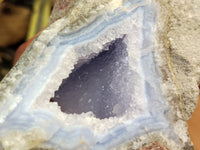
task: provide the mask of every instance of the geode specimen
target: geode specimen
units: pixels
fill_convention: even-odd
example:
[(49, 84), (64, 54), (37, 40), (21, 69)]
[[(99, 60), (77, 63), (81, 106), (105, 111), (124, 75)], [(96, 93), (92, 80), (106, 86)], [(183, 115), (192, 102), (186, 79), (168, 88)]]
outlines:
[[(31, 149), (53, 149), (57, 150), (76, 149), (108, 150), (113, 149), (151, 149), (155, 148), (164, 149), (191, 149), (192, 146), (187, 134), (186, 121), (190, 116), (194, 109), (198, 94), (196, 78), (186, 78), (194, 73), (189, 66), (193, 62), (188, 60), (189, 56), (184, 57), (176, 53), (177, 48), (170, 43), (173, 32), (169, 26), (169, 22), (171, 13), (168, 1), (159, 2), (148, 0), (98, 0), (94, 1), (88, 0), (75, 0), (66, 2), (68, 11), (62, 11), (65, 15), (53, 23), (46, 29), (41, 34), (25, 52), (19, 61), (2, 82), (0, 86), (1, 91), (0, 116), (0, 139), (2, 149), (24, 150)], [(193, 90), (192, 94), (184, 92), (181, 79), (185, 81), (187, 88)]]

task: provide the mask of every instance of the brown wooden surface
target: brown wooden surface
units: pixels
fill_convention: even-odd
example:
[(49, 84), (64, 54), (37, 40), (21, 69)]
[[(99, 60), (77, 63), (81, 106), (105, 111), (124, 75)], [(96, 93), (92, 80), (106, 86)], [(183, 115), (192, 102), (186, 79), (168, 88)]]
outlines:
[(12, 4), (3, 2), (0, 6), (0, 47), (6, 47), (13, 44), (16, 44), (24, 39), (25, 39), (28, 26), (29, 22), (29, 18), (30, 14), (31, 11), (27, 8), (19, 6), (16, 6)]
[(188, 122), (188, 129), (190, 137), (194, 145), (194, 150), (200, 150), (200, 97), (199, 95), (199, 100), (196, 108), (191, 118)]

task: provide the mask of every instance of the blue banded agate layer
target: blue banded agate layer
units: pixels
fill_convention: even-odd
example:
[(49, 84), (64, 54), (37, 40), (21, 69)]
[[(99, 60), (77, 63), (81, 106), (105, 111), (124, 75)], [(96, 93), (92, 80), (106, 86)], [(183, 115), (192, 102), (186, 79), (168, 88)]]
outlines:
[(6, 147), (6, 140), (20, 137), (26, 144), (18, 144), (18, 149), (27, 146), (27, 137), (32, 138), (36, 141), (31, 148), (38, 147), (44, 147), (62, 150), (71, 149), (111, 150), (128, 141), (133, 140), (152, 132), (170, 130), (170, 122), (165, 113), (169, 111), (168, 104), (162, 93), (161, 86), (161, 80), (154, 53), (156, 49), (156, 13), (152, 1), (134, 0), (130, 0), (124, 2), (121, 6), (112, 11), (107, 9), (91, 19), (85, 24), (74, 30), (70, 30), (66, 24), (68, 19), (64, 17), (57, 21), (44, 31), (27, 50), (23, 57), (30, 53), (29, 61), (26, 65), (26, 58), (21, 58), (16, 69), (21, 65), (25, 66), (22, 70), (18, 69), (19, 74), (16, 83), (9, 91), (10, 95), (6, 94), (1, 97), (8, 109), (1, 109), (0, 139), (3, 147)]

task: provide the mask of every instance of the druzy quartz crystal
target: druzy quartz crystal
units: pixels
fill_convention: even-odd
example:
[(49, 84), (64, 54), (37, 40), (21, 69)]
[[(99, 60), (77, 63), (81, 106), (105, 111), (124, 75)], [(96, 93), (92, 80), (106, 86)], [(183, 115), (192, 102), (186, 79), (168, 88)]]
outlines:
[(124, 149), (143, 149), (151, 147), (158, 147), (161, 149), (183, 149), (191, 148), (191, 143), (187, 135), (187, 128), (184, 120), (188, 118), (187, 109), (185, 110), (184, 102), (180, 101), (176, 103), (170, 102), (170, 86), (165, 86), (169, 83), (173, 86), (173, 76), (166, 77), (170, 71), (170, 65), (167, 52), (163, 52), (168, 48), (165, 35), (168, 9), (164, 10), (166, 4), (151, 0), (98, 0), (94, 1), (88, 0), (83, 1), (79, 0), (65, 1), (65, 7), (69, 9), (62, 9), (58, 14), (54, 16), (55, 20), (51, 19), (52, 24), (40, 34), (28, 48), (18, 62), (0, 84), (0, 140), (2, 149), (23, 150), (34, 149), (76, 150), (80, 149), (99, 150)]

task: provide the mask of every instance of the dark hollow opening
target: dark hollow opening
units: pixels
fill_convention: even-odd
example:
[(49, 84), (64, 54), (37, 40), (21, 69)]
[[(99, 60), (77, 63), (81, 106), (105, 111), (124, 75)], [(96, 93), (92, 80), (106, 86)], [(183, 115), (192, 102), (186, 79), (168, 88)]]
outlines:
[(132, 74), (129, 70), (128, 61), (128, 54), (126, 50), (126, 45), (123, 41), (123, 38), (119, 38), (109, 44), (109, 50), (104, 50), (97, 56), (89, 61), (78, 68), (74, 69), (73, 71), (67, 79), (64, 79), (57, 92), (55, 92), (55, 96), (51, 100), (51, 102), (54, 101), (58, 102), (58, 105), (61, 106), (61, 110), (66, 113), (75, 113), (79, 114), (83, 112), (87, 112), (92, 111), (96, 117), (101, 119), (116, 116), (122, 115), (126, 110), (129, 106), (129, 103), (131, 99), (130, 93), (133, 89), (129, 87), (129, 79)]

